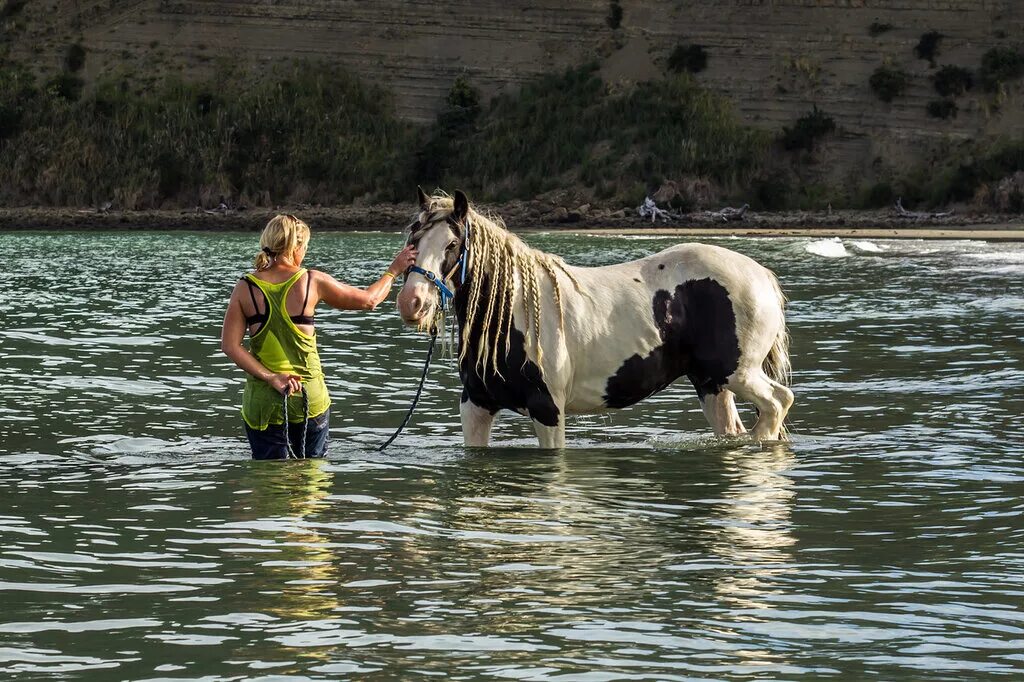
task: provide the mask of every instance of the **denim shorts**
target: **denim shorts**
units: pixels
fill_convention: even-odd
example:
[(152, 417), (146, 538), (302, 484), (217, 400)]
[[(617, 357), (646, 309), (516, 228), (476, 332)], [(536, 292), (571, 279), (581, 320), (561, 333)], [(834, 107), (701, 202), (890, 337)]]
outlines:
[[(329, 409), (319, 416), (309, 419), (303, 434), (303, 422), (288, 423), (288, 440), (296, 457), (302, 457), (302, 442), (304, 437), (306, 458), (320, 458), (326, 455), (329, 437)], [(288, 454), (283, 425), (270, 425), (264, 430), (256, 430), (245, 424), (245, 429), (252, 452), (252, 457), (257, 460), (274, 459), (286, 459)]]

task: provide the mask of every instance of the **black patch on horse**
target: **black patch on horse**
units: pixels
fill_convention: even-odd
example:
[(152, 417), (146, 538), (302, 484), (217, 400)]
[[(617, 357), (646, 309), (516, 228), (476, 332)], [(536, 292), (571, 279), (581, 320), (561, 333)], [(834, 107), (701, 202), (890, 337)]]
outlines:
[(727, 382), (727, 378), (739, 365), (740, 352), (734, 311), (727, 290), (715, 280), (707, 279), (691, 280), (676, 287), (674, 295), (662, 289), (656, 292), (652, 300), (653, 316), (663, 342), (645, 357), (636, 354), (627, 359), (607, 382), (604, 402), (607, 407), (623, 409), (663, 389), (682, 375), (688, 376), (702, 402), (706, 394), (717, 394)]
[[(506, 345), (504, 339), (499, 340), (497, 328), (486, 330), (491, 347), (499, 347), (498, 375), (489, 361), (483, 371), (477, 368), (479, 353), (477, 342), (482, 328), (482, 310), (474, 321), (471, 336), (472, 341), (458, 369), (464, 388), (461, 402), (469, 401), (493, 414), (502, 409), (527, 412), (532, 419), (546, 426), (558, 426), (560, 412), (553, 400), (538, 366), (527, 358), (524, 334), (513, 325), (509, 332), (509, 351), (507, 356), (501, 353)], [(461, 329), (466, 325), (467, 287), (460, 287), (455, 294), (454, 305)], [(486, 300), (490, 297), (489, 286), (485, 280), (480, 298)], [(460, 355), (462, 350), (462, 343), (460, 334)]]

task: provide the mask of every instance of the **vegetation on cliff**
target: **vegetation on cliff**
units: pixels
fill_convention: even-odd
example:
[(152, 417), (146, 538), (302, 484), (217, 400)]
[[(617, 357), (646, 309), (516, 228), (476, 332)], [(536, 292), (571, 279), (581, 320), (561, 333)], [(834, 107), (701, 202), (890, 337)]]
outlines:
[[(909, 203), (971, 200), (1024, 168), (1024, 145), (1013, 141), (955, 156), (945, 170), (882, 177), (870, 188), (819, 185), (810, 180), (821, 161), (821, 145), (840, 129), (832, 117), (816, 108), (778, 133), (742, 124), (726, 99), (700, 86), (690, 73), (670, 73), (655, 82), (608, 85), (594, 64), (539, 78), (487, 102), (466, 76), (457, 78), (435, 123), (423, 127), (397, 119), (387, 93), (329, 65), (300, 63), (252, 79), (231, 71), (201, 82), (108, 76), (85, 88), (77, 73), (87, 56), (70, 48), (61, 74), (42, 82), (17, 64), (0, 64), (0, 205), (97, 206), (109, 202), (122, 209), (214, 207), (222, 195), (232, 205), (269, 206), (286, 203), (335, 204), (406, 200), (413, 185), (468, 188), (482, 201), (528, 200), (549, 192), (618, 207), (634, 206), (658, 187), (688, 187), (676, 208), (733, 200), (773, 209), (874, 206), (903, 194)], [(970, 72), (945, 68), (936, 75), (936, 85), (953, 96), (971, 87)], [(955, 116), (956, 105), (943, 99), (928, 109), (933, 117)], [(1013, 76), (1012, 58), (999, 58), (1000, 79)]]
[(771, 140), (767, 133), (740, 125), (725, 100), (699, 87), (687, 75), (674, 75), (659, 83), (644, 83), (613, 94), (592, 65), (536, 80), (517, 93), (497, 97), (486, 106), (465, 78), (457, 80), (435, 125), (422, 129), (397, 119), (386, 94), (331, 66), (300, 64), (251, 82), (227, 73), (211, 81), (188, 83), (170, 78), (140, 89), (117, 77), (101, 80), (83, 94), (76, 76), (68, 72), (39, 85), (27, 70), (8, 64), (0, 72), (0, 201), (7, 204), (95, 205), (108, 201), (126, 209), (207, 204), (221, 195), (251, 206), (293, 201), (324, 203), (405, 198), (412, 183), (475, 187), (479, 197), (493, 199), (528, 198), (563, 185), (578, 185), (607, 199), (617, 196), (631, 201), (667, 177), (707, 176), (727, 187), (742, 185), (757, 167)]
[(166, 205), (192, 206), (221, 194), (249, 204), (288, 200), (338, 202), (365, 195), (385, 199), (395, 196), (397, 168), (401, 168), (414, 136), (408, 125), (395, 119), (386, 94), (328, 66), (297, 65), (258, 82), (239, 82), (230, 75), (208, 82), (186, 83), (169, 78), (141, 91), (117, 77), (99, 81), (87, 95), (62, 82), (72, 77), (66, 73), (42, 86), (24, 69), (9, 64), (0, 71), (0, 200), (7, 204), (94, 205), (108, 200), (122, 208), (150, 208)]
[(638, 201), (649, 188), (659, 186), (664, 179), (691, 176), (707, 177), (730, 189), (747, 183), (763, 159), (772, 139), (768, 133), (741, 125), (726, 100), (701, 88), (688, 75), (673, 75), (659, 82), (641, 83), (616, 93), (609, 89), (594, 66), (585, 66), (562, 74), (546, 76), (524, 86), (519, 93), (499, 96), (469, 121), (461, 116), (453, 126), (451, 113), (443, 112), (428, 144), (429, 163), (421, 165), (419, 177), (429, 184), (477, 187), (491, 199), (528, 197), (564, 186), (581, 186), (599, 197)]

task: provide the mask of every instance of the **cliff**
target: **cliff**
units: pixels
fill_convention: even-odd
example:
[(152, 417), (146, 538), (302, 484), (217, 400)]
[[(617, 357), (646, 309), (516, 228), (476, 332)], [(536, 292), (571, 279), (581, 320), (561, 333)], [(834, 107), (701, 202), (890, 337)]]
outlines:
[[(30, 1), (6, 20), (6, 39), (13, 56), (30, 59), (44, 70), (58, 69), (70, 43), (85, 47), (85, 80), (125, 66), (146, 74), (180, 73), (185, 77), (211, 74), (224, 59), (258, 71), (268, 63), (295, 58), (323, 59), (338, 63), (364, 79), (386, 85), (401, 115), (415, 121), (433, 120), (456, 76), (462, 73), (487, 96), (513, 88), (536, 75), (598, 59), (605, 80), (643, 81), (664, 74), (667, 57), (678, 44), (700, 44), (707, 54), (707, 67), (696, 76), (703, 85), (730, 98), (746, 122), (779, 131), (816, 106), (833, 117), (838, 128), (819, 158), (819, 175), (830, 182), (859, 179), (901, 166), (959, 142), (1024, 134), (1024, 101), (1018, 81), (993, 94), (977, 86), (956, 100), (957, 115), (943, 120), (928, 115), (926, 106), (939, 98), (931, 79), (944, 64), (976, 71), (986, 50), (999, 45), (1018, 47), (1024, 32), (1024, 3), (1014, 0), (761, 0), (555, 1), (305, 0), (149, 0), (129, 2), (70, 0)], [(884, 64), (907, 75), (906, 90), (886, 104), (868, 86), (872, 73)], [(917, 57), (914, 48), (928, 31), (941, 34), (933, 60)], [(622, 8), (620, 24), (613, 29), (615, 6)]]

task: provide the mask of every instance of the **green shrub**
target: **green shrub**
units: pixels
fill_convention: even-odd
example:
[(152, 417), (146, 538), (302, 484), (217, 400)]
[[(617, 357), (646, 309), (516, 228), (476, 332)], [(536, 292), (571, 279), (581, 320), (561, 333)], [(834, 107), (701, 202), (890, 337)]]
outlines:
[(943, 97), (956, 97), (962, 95), (973, 88), (973, 74), (969, 70), (956, 66), (948, 65), (943, 67), (933, 76), (933, 80), (936, 91)]
[(906, 73), (900, 70), (885, 66), (876, 69), (871, 76), (869, 80), (869, 85), (878, 97), (881, 100), (888, 103), (904, 92), (908, 83), (908, 77)]
[(793, 193), (792, 187), (782, 174), (776, 173), (754, 178), (751, 187), (751, 197), (749, 202), (754, 210), (780, 210), (790, 206), (790, 198)]
[(678, 45), (673, 51), (668, 60), (668, 69), (675, 73), (689, 72), (690, 73), (698, 73), (704, 70), (707, 65), (707, 53), (703, 47), (699, 45), (694, 44), (692, 45)]
[[(422, 180), (445, 186), (468, 185), (479, 187), (485, 199), (502, 187), (517, 197), (530, 197), (523, 184), (525, 177), (543, 178), (552, 188), (575, 180), (594, 191), (611, 182), (646, 182), (653, 178), (692, 175), (713, 178), (722, 185), (741, 180), (758, 167), (768, 147), (768, 135), (740, 124), (726, 100), (699, 87), (688, 74), (680, 74), (658, 82), (637, 84), (618, 94), (611, 94), (593, 64), (555, 75), (547, 75), (524, 84), (518, 92), (497, 96), (473, 124), (457, 135), (444, 134), (442, 119), (435, 124), (428, 150), (421, 150), (419, 167), (436, 173)], [(430, 164), (422, 163), (423, 159), (444, 160)]]
[(623, 8), (618, 0), (612, 0), (609, 5), (609, 13), (606, 18), (606, 22), (609, 27), (614, 30), (620, 27), (623, 16)]
[(68, 72), (63, 72), (47, 81), (47, 89), (55, 95), (72, 102), (76, 101), (80, 98), (84, 82), (80, 77)]
[(35, 87), (35, 81), (30, 71), (17, 65), (4, 65), (0, 70), (0, 141), (15, 136), (21, 131), (23, 119), (27, 111), (39, 94)]
[(811, 112), (798, 119), (793, 127), (784, 128), (781, 138), (781, 142), (784, 148), (791, 151), (798, 150), (812, 151), (817, 141), (821, 138), (833, 132), (836, 128), (834, 120), (831, 116), (820, 110), (815, 106)]
[(948, 119), (957, 115), (958, 109), (956, 102), (952, 100), (945, 99), (943, 100), (935, 100), (928, 103), (927, 108), (928, 115), (934, 118), (944, 119)]
[(933, 204), (945, 204), (951, 202), (971, 200), (982, 184), (993, 184), (1019, 171), (1024, 171), (1024, 138), (1015, 140), (1004, 141), (984, 150), (975, 153), (974, 157), (958, 161), (937, 174), (937, 180), (933, 182), (930, 199)]
[(204, 116), (214, 110), (217, 105), (216, 97), (210, 92), (202, 91), (204, 92), (197, 92), (194, 98), (195, 108), (199, 115)]
[(123, 79), (101, 79), (90, 94), (76, 99), (60, 93), (67, 78), (35, 97), (25, 100), (18, 133), (0, 145), (0, 201), (68, 205), (91, 204), (102, 198), (124, 208), (154, 208), (167, 201), (193, 207), (204, 187), (219, 186), (252, 202), (269, 195), (270, 202), (284, 202), (297, 186), (309, 187), (313, 202), (346, 202), (366, 194), (381, 201), (407, 196), (412, 179), (409, 160), (416, 130), (396, 118), (387, 95), (378, 88), (367, 87), (340, 69), (327, 65), (299, 64), (268, 73), (258, 82), (228, 74), (198, 84), (159, 79), (139, 93)]
[(983, 88), (989, 92), (994, 92), (999, 90), (1003, 83), (1009, 82), (1017, 79), (1024, 75), (1024, 53), (1016, 49), (1008, 47), (996, 47), (989, 50), (983, 55), (979, 75)]
[(864, 193), (861, 203), (864, 208), (882, 208), (890, 206), (894, 203), (897, 195), (896, 192), (890, 183), (882, 181), (871, 185)]
[(889, 31), (894, 27), (890, 24), (876, 21), (869, 25), (868, 31), (871, 36), (875, 37)]
[(918, 44), (914, 49), (914, 53), (918, 58), (928, 60), (934, 67), (935, 58), (938, 54), (939, 43), (944, 36), (936, 31), (929, 31), (921, 36)]
[(473, 122), (480, 113), (480, 92), (472, 86), (465, 74), (460, 74), (453, 83), (446, 97), (446, 108), (441, 115), (444, 120), (444, 126), (448, 132), (452, 132)]
[(472, 129), (472, 125), (480, 113), (480, 93), (470, 84), (466, 74), (460, 74), (453, 83), (446, 97), (446, 106), (439, 114), (431, 134), (415, 155), (415, 163), (414, 174), (418, 182), (424, 182), (428, 184), (439, 184), (444, 174), (445, 164), (451, 149)]
[(65, 54), (64, 63), (64, 67), (66, 71), (74, 73), (79, 71), (84, 67), (86, 56), (86, 52), (84, 48), (81, 44), (76, 43), (69, 46)]
[(27, 0), (7, 0), (0, 9), (0, 20), (6, 19), (14, 16), (21, 12), (21, 11), (27, 3)]
[(446, 100), (448, 106), (469, 109), (475, 109), (479, 108), (480, 102), (480, 93), (470, 83), (466, 74), (460, 74), (453, 83), (447, 95)]

